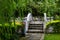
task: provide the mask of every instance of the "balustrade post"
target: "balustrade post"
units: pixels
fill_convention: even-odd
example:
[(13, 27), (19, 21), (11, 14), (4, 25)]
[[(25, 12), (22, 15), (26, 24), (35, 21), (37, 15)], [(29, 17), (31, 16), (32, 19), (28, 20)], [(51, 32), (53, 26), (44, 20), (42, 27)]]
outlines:
[(44, 31), (45, 31), (47, 19), (47, 16), (45, 12), (44, 14), (44, 29), (43, 27)]
[(28, 30), (29, 24), (32, 19), (32, 14), (30, 13), (28, 13), (25, 26), (25, 35)]

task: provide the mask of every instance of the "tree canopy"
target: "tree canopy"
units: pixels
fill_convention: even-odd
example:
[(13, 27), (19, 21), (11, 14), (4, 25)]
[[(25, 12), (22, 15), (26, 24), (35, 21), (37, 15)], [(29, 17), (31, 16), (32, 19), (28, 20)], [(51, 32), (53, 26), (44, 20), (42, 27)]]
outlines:
[(30, 12), (34, 15), (37, 15), (35, 14), (40, 15), (44, 13), (47, 13), (48, 17), (49, 16), (59, 15), (60, 17), (60, 0), (0, 0), (0, 15), (1, 17), (3, 13), (4, 15), (8, 14), (9, 16), (13, 16), (16, 9), (18, 12), (20, 17), (25, 17), (23, 16), (28, 14), (28, 12)]

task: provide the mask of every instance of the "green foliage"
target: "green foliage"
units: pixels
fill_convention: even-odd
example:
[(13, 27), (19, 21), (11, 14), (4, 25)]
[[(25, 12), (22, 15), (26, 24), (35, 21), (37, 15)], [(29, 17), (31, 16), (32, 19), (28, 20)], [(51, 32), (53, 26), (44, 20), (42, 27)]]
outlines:
[(47, 26), (51, 24), (60, 22), (60, 20), (53, 20), (51, 21), (46, 23), (46, 27)]
[[(18, 10), (20, 15), (19, 16), (22, 16), (23, 14), (22, 12), (23, 12), (23, 9), (24, 9), (25, 5), (24, 3), (26, 2), (23, 0), (24, 2), (21, 3), (20, 0), (18, 0), (18, 1), (16, 0), (14, 1), (14, 0), (0, 0), (0, 37), (1, 39), (0, 40), (18, 40), (19, 36), (18, 34), (16, 34), (16, 31), (19, 30), (21, 28), (21, 29), (25, 27), (22, 27), (22, 25), (24, 26), (22, 23), (17, 23), (15, 22), (15, 15), (14, 13), (16, 9)], [(13, 22), (11, 22), (11, 17), (13, 17)], [(17, 9), (18, 6), (18, 9)], [(22, 4), (23, 3), (23, 5)], [(20, 10), (20, 9), (22, 9)], [(17, 1), (17, 2), (16, 1)], [(18, 3), (17, 3), (18, 2)], [(22, 14), (22, 15), (21, 14)], [(20, 18), (21, 18), (21, 17)]]
[[(16, 26), (12, 26), (15, 24), (11, 25), (7, 24), (9, 23), (5, 23), (4, 25), (0, 24), (0, 36), (1, 40), (19, 40), (19, 36), (22, 36), (20, 35), (22, 34), (18, 35), (17, 32), (16, 34), (17, 30), (22, 29), (23, 26), (25, 26), (21, 24), (19, 25), (16, 24)], [(20, 31), (21, 31), (22, 30), (20, 30)]]
[[(28, 10), (28, 12), (32, 12), (34, 14), (40, 14), (40, 15), (46, 12), (48, 16), (53, 16), (56, 12), (57, 14), (60, 13), (59, 9), (60, 11), (60, 1), (58, 0), (10, 0), (6, 1), (8, 0), (2, 1), (4, 0), (0, 1), (0, 7), (1, 5), (0, 10), (1, 8), (0, 13), (2, 13), (2, 9), (6, 10), (9, 15), (12, 16), (14, 12), (14, 9), (15, 11), (18, 7), (18, 10), (20, 17), (23, 17), (25, 13), (26, 15)], [(6, 6), (7, 6), (7, 7), (6, 8)]]
[(56, 11), (58, 15), (59, 11), (58, 11), (60, 8), (59, 6), (56, 6), (59, 4), (59, 0), (58, 1), (56, 0), (31, 0), (28, 2), (28, 6), (27, 6), (29, 10), (31, 10), (33, 14), (39, 14), (40, 15), (44, 13), (47, 13), (47, 16), (54, 16), (56, 13)]
[(16, 3), (12, 0), (1, 0), (0, 3), (0, 20), (1, 18), (0, 23), (7, 22), (9, 22), (11, 18), (11, 17), (14, 13), (14, 11), (16, 8)]
[(52, 26), (53, 28), (54, 33), (60, 33), (60, 21), (55, 21), (57, 22), (52, 22), (47, 25), (46, 30), (50, 27)]
[(54, 28), (54, 32), (60, 33), (60, 22), (56, 23), (52, 26), (56, 26)]

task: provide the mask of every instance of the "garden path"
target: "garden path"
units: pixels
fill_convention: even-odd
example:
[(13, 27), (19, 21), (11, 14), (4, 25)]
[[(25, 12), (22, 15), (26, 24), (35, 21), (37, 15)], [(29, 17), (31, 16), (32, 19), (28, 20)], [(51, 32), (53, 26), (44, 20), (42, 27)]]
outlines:
[(27, 34), (26, 38), (27, 36), (27, 40), (44, 40), (44, 33), (30, 33), (28, 34)]

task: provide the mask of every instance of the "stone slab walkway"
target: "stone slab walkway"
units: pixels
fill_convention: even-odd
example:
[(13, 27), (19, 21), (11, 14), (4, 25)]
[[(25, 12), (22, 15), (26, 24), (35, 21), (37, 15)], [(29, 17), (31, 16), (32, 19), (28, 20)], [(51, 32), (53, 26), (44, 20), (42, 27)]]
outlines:
[(27, 39), (28, 40), (44, 40), (44, 34), (42, 33), (27, 33), (26, 37)]

